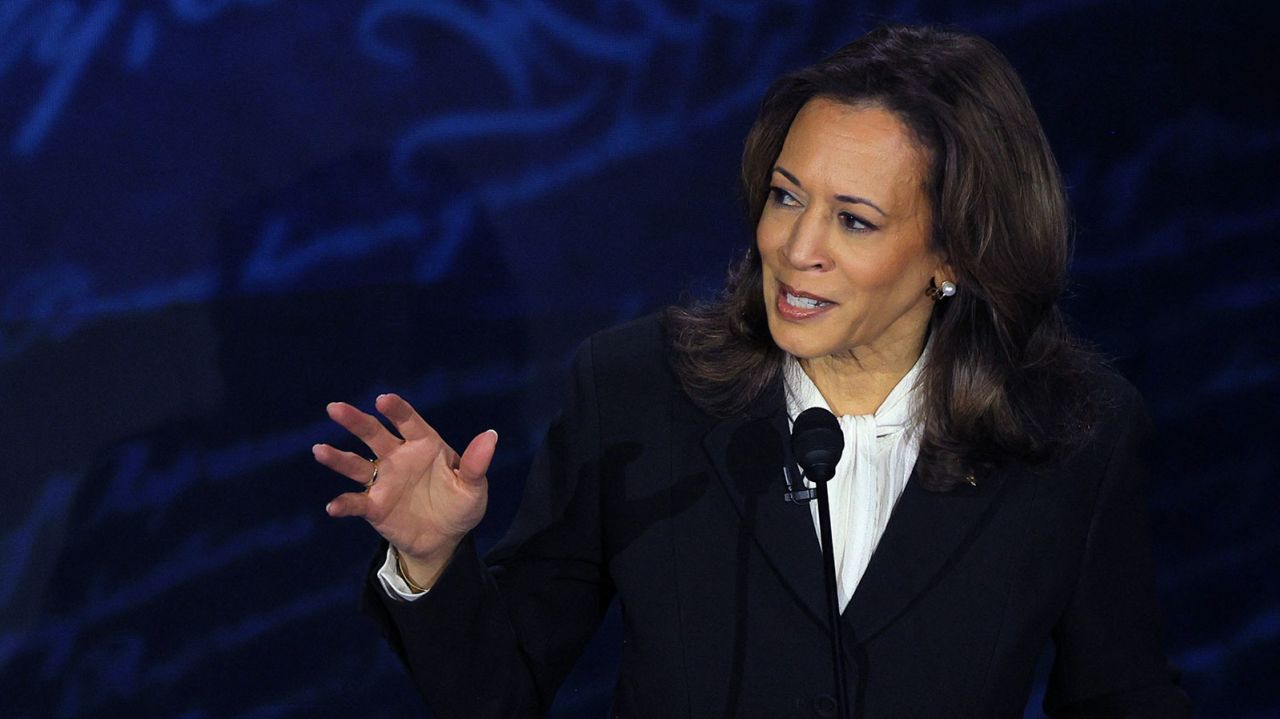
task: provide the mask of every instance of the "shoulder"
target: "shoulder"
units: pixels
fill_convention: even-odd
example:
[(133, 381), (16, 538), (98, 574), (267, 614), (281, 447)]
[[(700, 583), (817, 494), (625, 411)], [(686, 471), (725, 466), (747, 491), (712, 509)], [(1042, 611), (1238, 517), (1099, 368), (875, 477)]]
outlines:
[(667, 344), (664, 319), (662, 313), (652, 313), (600, 331), (592, 335), (583, 343), (588, 348), (596, 365), (605, 366), (618, 363), (629, 364), (629, 360), (642, 362), (646, 359), (660, 361), (665, 357)]
[(686, 406), (688, 400), (670, 363), (670, 353), (663, 314), (648, 315), (593, 334), (580, 344), (575, 362), (574, 377), (580, 393), (590, 397), (592, 410), (603, 439), (615, 441), (650, 441), (662, 435), (671, 424), (676, 408)]
[(1119, 454), (1140, 454), (1151, 432), (1152, 423), (1146, 404), (1139, 390), (1126, 378), (1112, 367), (1097, 363), (1084, 371), (1076, 385), (1080, 394), (1078, 427), (1063, 429), (1068, 433), (1074, 432), (1078, 435), (1064, 437), (1067, 454), (1092, 465), (1106, 466)]
[(1083, 384), (1088, 394), (1088, 405), (1091, 410), (1092, 423), (1102, 432), (1112, 432), (1127, 427), (1148, 425), (1150, 420), (1146, 404), (1139, 390), (1127, 379), (1116, 370), (1108, 366), (1097, 366), (1090, 369)]
[(596, 332), (578, 346), (576, 362), (580, 367), (584, 362), (589, 363), (595, 384), (603, 385), (641, 383), (651, 385), (657, 381), (673, 380), (669, 366), (666, 324), (661, 313), (654, 313)]
[(588, 380), (605, 399), (621, 402), (650, 400), (663, 393), (678, 382), (669, 366), (669, 344), (666, 337), (665, 322), (662, 313), (653, 313), (595, 333), (582, 342), (578, 349), (574, 364), (579, 378)]

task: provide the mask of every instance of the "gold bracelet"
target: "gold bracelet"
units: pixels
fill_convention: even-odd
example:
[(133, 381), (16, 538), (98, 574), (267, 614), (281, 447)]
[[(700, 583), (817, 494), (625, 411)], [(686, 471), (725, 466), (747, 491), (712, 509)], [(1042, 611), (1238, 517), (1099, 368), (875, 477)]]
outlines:
[(413, 593), (423, 593), (428, 590), (416, 584), (409, 576), (406, 570), (401, 553), (397, 549), (393, 549), (396, 559), (397, 571)]

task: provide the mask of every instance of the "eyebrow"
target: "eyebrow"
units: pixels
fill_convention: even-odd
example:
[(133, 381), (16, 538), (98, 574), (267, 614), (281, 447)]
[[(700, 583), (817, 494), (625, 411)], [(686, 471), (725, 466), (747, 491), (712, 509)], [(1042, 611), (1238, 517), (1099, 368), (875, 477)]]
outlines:
[[(835, 195), (835, 199), (842, 202), (853, 204), (861, 204), (866, 205), (874, 209), (882, 215), (888, 218), (888, 213), (874, 203), (867, 199), (859, 196), (839, 194)], [(803, 190), (803, 186), (796, 176), (781, 166), (774, 166), (773, 171), (782, 175), (799, 188)]]

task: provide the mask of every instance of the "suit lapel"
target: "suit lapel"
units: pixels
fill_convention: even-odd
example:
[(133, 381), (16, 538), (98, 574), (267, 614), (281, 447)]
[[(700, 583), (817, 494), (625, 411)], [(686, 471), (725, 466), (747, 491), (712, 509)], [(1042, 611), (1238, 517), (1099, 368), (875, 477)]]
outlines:
[[(821, 625), (827, 625), (821, 552), (808, 505), (786, 502), (782, 466), (791, 454), (783, 448), (789, 434), (780, 388), (757, 402), (749, 413), (717, 421), (703, 439), (704, 449), (746, 526), (764, 555), (801, 604)], [(842, 618), (852, 627), (854, 641), (864, 642), (878, 633), (934, 582), (952, 557), (963, 550), (998, 504), (1008, 469), (991, 472), (974, 487), (964, 483), (943, 494), (922, 488), (914, 471)]]
[(932, 492), (922, 488), (914, 472), (892, 513), (886, 529), (844, 614), (845, 621), (851, 624), (856, 642), (866, 641), (879, 632), (934, 582), (952, 557), (962, 551), (997, 505), (1005, 480), (1003, 471), (996, 471), (981, 480), (976, 488), (964, 483), (946, 493)]
[(785, 483), (783, 465), (787, 455), (784, 446), (788, 433), (785, 415), (777, 403), (777, 411), (766, 415), (732, 417), (719, 421), (704, 438), (704, 447), (718, 475), (741, 516), (741, 520), (769, 562), (800, 603), (820, 624), (826, 624), (821, 553), (808, 506), (784, 501)]

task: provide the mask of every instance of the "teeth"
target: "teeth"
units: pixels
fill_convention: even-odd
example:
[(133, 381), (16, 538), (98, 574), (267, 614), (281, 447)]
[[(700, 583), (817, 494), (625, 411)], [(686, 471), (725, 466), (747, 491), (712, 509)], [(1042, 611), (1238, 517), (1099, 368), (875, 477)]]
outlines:
[(785, 299), (787, 304), (794, 307), (804, 309), (813, 309), (830, 304), (831, 303), (785, 293)]

